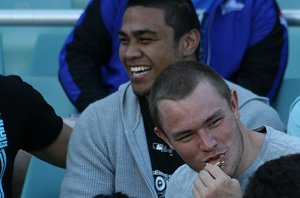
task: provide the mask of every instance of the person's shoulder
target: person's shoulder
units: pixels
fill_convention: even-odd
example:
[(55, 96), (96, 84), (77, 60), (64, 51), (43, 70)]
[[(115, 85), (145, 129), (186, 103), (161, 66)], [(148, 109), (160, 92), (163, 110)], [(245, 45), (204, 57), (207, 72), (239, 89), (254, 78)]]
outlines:
[(99, 114), (100, 116), (107, 115), (119, 114), (121, 108), (126, 108), (127, 106), (130, 108), (137, 104), (137, 103), (132, 100), (134, 98), (137, 100), (135, 95), (132, 90), (130, 83), (126, 83), (121, 85), (117, 91), (111, 94), (88, 105), (88, 106), (84, 111), (82, 114), (95, 114), (93, 115)]
[(183, 164), (185, 165), (181, 165), (178, 169), (177, 167), (176, 171), (172, 174), (171, 179), (173, 182), (175, 181), (180, 182), (187, 180), (185, 179), (187, 178), (191, 178), (196, 177), (197, 173), (188, 166), (189, 165)]
[(196, 172), (189, 167), (189, 166), (185, 164), (177, 168), (177, 169), (172, 175), (169, 182), (168, 183), (166, 194), (166, 197), (171, 197), (173, 198), (182, 197), (183, 194), (186, 197), (192, 197), (192, 192), (191, 190), (193, 186), (194, 181), (197, 175), (197, 172)]
[(132, 90), (130, 83), (125, 83), (121, 85), (120, 85), (119, 89), (113, 93), (107, 96), (92, 103), (87, 107), (92, 106), (92, 108), (94, 108), (98, 106), (106, 106), (107, 104), (114, 103), (116, 104), (118, 101), (121, 102), (120, 100), (121, 100), (125, 97), (135, 97), (135, 96)]
[(95, 101), (88, 105), (81, 115), (92, 114), (97, 114), (99, 113), (103, 115), (104, 114), (109, 112), (110, 114), (114, 112), (113, 110), (118, 106), (118, 91), (114, 93), (101, 99)]
[(286, 149), (297, 150), (299, 153), (300, 151), (300, 138), (295, 136), (292, 136), (283, 132), (274, 129), (274, 128), (267, 126), (266, 125), (267, 135), (272, 143), (275, 144), (280, 145)]
[(16, 75), (12, 75), (6, 76), (0, 75), (0, 83), (1, 89), (13, 86), (22, 86), (24, 83), (22, 81), (21, 77), (20, 77)]
[(15, 95), (13, 94), (23, 95), (24, 93), (29, 91), (30, 86), (21, 79), (22, 78), (16, 75), (12, 75), (6, 76), (0, 75), (0, 86), (1, 92), (6, 94), (10, 94)]
[(259, 96), (251, 91), (241, 86), (229, 81), (224, 79), (230, 89), (233, 89), (237, 91), (239, 101), (239, 105), (240, 107), (242, 106), (246, 103), (250, 101), (258, 101), (267, 104), (269, 104), (269, 99), (267, 97)]

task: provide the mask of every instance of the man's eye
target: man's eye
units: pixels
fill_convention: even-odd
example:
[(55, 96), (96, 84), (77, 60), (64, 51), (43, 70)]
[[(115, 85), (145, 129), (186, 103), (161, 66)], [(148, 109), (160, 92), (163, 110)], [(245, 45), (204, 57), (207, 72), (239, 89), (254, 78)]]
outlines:
[(221, 118), (219, 118), (213, 121), (209, 124), (209, 128), (213, 128), (217, 127), (220, 123), (221, 122)]
[(184, 142), (189, 142), (187, 141), (191, 140), (192, 136), (191, 134), (188, 134), (181, 136), (177, 138), (177, 141)]
[(144, 44), (148, 44), (148, 43), (152, 42), (152, 39), (148, 38), (140, 38), (140, 42)]
[(128, 44), (129, 43), (128, 39), (123, 38), (119, 38), (121, 44), (124, 45)]

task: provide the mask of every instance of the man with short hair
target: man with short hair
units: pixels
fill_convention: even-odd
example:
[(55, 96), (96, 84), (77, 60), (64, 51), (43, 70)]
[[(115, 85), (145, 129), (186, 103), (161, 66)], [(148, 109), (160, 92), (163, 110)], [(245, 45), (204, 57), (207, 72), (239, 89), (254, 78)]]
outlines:
[[(272, 101), (275, 97), (287, 64), (288, 46), (288, 38), (286, 22), (277, 5), (276, 0), (192, 0), (198, 16), (201, 26), (201, 49), (199, 54), (202, 62), (208, 64), (226, 79), (248, 89), (261, 96), (266, 96)], [(59, 78), (62, 86), (77, 110), (81, 112), (90, 104), (116, 91), (120, 85), (128, 81), (128, 77), (118, 56), (118, 49), (119, 45), (118, 32), (121, 26), (127, 0), (91, 0), (67, 38), (60, 54)]]
[(300, 153), (300, 139), (287, 135), (268, 126), (264, 126), (259, 129), (251, 130), (244, 125), (240, 120), (240, 116), (237, 91), (229, 88), (225, 81), (214, 71), (208, 66), (195, 61), (183, 61), (167, 66), (158, 76), (148, 98), (150, 113), (153, 121), (156, 127), (155, 130), (156, 134), (166, 142), (170, 147), (176, 151), (186, 164), (178, 168), (172, 176), (166, 193), (166, 197), (174, 198), (189, 197), (199, 198), (208, 197), (214, 198), (231, 197), (241, 198), (250, 177), (260, 165), (269, 160), (285, 155), (293, 153)]
[[(110, 96), (92, 104), (82, 113), (74, 128), (68, 149), (67, 166), (61, 189), (61, 197), (92, 197), (100, 194), (104, 195), (121, 192), (131, 197), (164, 197), (165, 192), (169, 178), (173, 173), (183, 162), (180, 157), (153, 133), (154, 126), (149, 114), (147, 97), (156, 77), (166, 65), (182, 60), (197, 60), (197, 52), (200, 40), (199, 25), (198, 18), (192, 3), (188, 0), (129, 0), (126, 9), (121, 29), (119, 33), (120, 42), (119, 55), (131, 82), (122, 85), (118, 91)], [(241, 107), (243, 121), (249, 126), (254, 128), (267, 123), (274, 123), (275, 127), (282, 128), (281, 122), (275, 110), (268, 106), (266, 98), (260, 97), (247, 90), (230, 83), (231, 86), (236, 86), (241, 96)]]

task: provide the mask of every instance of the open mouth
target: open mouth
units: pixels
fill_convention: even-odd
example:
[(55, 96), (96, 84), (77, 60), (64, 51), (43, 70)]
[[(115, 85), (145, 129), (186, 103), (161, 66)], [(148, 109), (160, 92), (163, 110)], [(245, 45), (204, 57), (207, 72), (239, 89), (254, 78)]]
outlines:
[(206, 160), (207, 163), (215, 164), (220, 163), (222, 163), (224, 156), (224, 154), (219, 154), (219, 155), (212, 157)]
[(147, 66), (132, 66), (131, 68), (130, 66), (130, 71), (131, 71), (133, 76), (138, 76), (143, 75), (145, 74), (151, 70), (151, 67)]

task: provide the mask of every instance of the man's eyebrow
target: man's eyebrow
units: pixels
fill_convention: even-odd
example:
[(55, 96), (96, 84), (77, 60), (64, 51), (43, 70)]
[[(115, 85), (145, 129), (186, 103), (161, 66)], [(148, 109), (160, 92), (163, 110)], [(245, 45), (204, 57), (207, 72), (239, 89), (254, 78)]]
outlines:
[(224, 114), (224, 111), (221, 109), (220, 109), (215, 112), (204, 121), (204, 124), (207, 124), (214, 120), (216, 117), (220, 117), (219, 116)]
[(120, 30), (119, 32), (118, 30), (118, 35), (121, 36), (127, 37), (125, 36), (127, 36), (124, 32)]
[(158, 33), (149, 29), (145, 29), (143, 30), (139, 30), (134, 32), (133, 35), (138, 37), (139, 36), (146, 34), (158, 35), (156, 34)]
[(171, 138), (174, 139), (179, 138), (177, 137), (184, 136), (186, 134), (190, 133), (192, 131), (189, 130), (185, 130), (187, 131), (180, 131), (171, 133)]
[[(141, 35), (148, 34), (157, 35), (157, 32), (154, 31), (149, 29), (141, 29), (143, 30), (138, 30), (133, 32), (133, 35), (136, 37), (140, 37)], [(121, 36), (122, 36), (126, 37), (127, 35), (126, 33), (121, 30), (119, 32), (118, 30), (118, 35)]]

